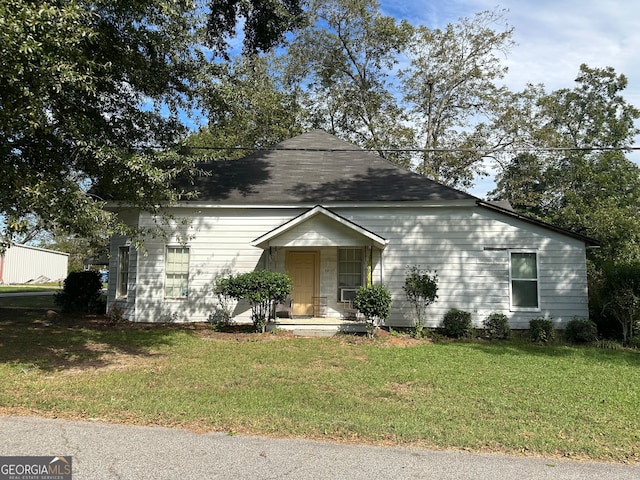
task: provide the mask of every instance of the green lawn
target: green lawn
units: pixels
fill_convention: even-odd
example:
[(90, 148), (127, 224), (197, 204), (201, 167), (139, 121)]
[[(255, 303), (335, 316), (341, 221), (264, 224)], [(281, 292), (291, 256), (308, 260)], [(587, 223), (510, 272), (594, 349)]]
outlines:
[(0, 294), (5, 293), (34, 292), (40, 292), (55, 291), (60, 290), (60, 285), (56, 282), (52, 283), (33, 285), (0, 285)]
[(326, 339), (291, 338), (281, 334), (216, 334), (204, 329), (181, 329), (176, 326), (150, 329), (134, 328), (115, 329), (81, 320), (45, 326), (41, 311), (0, 309), (0, 414), (34, 414), (66, 418), (99, 418), (107, 421), (184, 427), (204, 431), (221, 431), (371, 443), (453, 448), (628, 462), (640, 462), (640, 352), (631, 350), (620, 351), (564, 346), (541, 347), (516, 340), (509, 342), (432, 343), (393, 336), (380, 339), (342, 336)]
[(0, 308), (36, 308), (49, 309), (58, 308), (54, 302), (54, 296), (50, 295), (46, 295), (42, 296), (9, 297), (0, 297)]

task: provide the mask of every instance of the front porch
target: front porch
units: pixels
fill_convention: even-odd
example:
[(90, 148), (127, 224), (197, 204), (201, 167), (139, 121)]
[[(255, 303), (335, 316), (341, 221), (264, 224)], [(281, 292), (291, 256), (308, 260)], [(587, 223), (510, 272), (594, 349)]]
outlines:
[(295, 335), (312, 337), (327, 336), (332, 336), (338, 333), (366, 333), (366, 326), (363, 321), (346, 319), (337, 317), (295, 317), (293, 318), (276, 318), (274, 322), (269, 322), (266, 327), (267, 331), (272, 331), (278, 329), (292, 331)]

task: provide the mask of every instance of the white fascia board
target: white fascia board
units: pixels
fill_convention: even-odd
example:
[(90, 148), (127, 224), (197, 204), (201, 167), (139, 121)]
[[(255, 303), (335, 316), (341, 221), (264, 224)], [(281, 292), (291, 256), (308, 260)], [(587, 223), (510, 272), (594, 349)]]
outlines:
[[(407, 207), (411, 208), (420, 207), (431, 208), (474, 207), (477, 201), (471, 198), (470, 200), (438, 201), (429, 202), (419, 201), (387, 202), (344, 202), (326, 203), (322, 205), (327, 209), (338, 208), (396, 208)], [(189, 202), (180, 202), (175, 205), (166, 208), (186, 208), (209, 209), (313, 209), (318, 203), (280, 204), (222, 204)]]
[(377, 248), (384, 249), (389, 241), (345, 218), (340, 216), (320, 205), (314, 207), (257, 238), (250, 244), (260, 248), (267, 248), (269, 241), (309, 219), (319, 215), (323, 215), (339, 223), (365, 237), (370, 239)]

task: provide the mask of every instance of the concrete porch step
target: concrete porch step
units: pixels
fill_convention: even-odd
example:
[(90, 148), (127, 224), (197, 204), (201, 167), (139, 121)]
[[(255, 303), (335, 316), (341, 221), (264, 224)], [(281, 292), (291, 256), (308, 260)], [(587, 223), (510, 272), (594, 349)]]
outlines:
[(269, 323), (266, 328), (268, 332), (277, 329), (293, 331), (294, 335), (313, 337), (327, 336), (332, 336), (339, 332), (350, 333), (363, 333), (367, 331), (364, 322), (346, 320), (338, 318), (305, 318), (300, 317), (296, 318), (278, 318), (276, 322)]

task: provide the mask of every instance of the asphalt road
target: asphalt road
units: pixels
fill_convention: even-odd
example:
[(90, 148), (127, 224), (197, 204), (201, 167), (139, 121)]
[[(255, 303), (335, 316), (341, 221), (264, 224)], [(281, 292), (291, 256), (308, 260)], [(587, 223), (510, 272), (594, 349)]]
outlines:
[(113, 480), (268, 479), (320, 480), (325, 479), (373, 480), (383, 479), (480, 480), (545, 480), (640, 479), (640, 466), (481, 454), (452, 451), (432, 451), (406, 448), (345, 445), (312, 441), (226, 435), (221, 433), (199, 434), (177, 429), (112, 425), (99, 422), (74, 422), (26, 417), (0, 417), (0, 456), (72, 456), (74, 480)]

